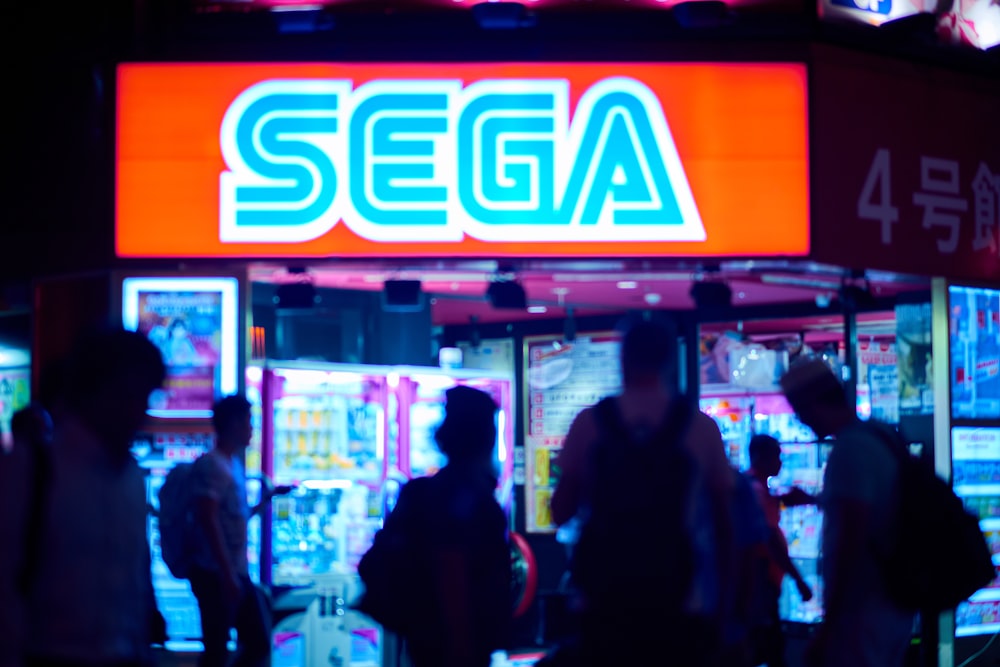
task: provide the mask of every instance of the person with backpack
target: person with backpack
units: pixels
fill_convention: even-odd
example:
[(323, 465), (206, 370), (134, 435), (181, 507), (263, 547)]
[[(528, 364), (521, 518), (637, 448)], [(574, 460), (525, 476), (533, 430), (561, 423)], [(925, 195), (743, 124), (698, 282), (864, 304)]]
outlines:
[(889, 551), (899, 504), (900, 462), (890, 446), (898, 437), (888, 425), (861, 421), (848, 399), (844, 387), (827, 364), (815, 357), (794, 365), (781, 379), (782, 390), (800, 420), (820, 438), (835, 438), (826, 466), (820, 503), (824, 513), (822, 541), (822, 569), (824, 580), (824, 617), (806, 656), (808, 665), (819, 667), (901, 667), (914, 626), (914, 610), (907, 609), (891, 598), (879, 556)]
[[(51, 441), (47, 446), (15, 448), (15, 456), (0, 467), (0, 536), (0, 647), (0, 665), (7, 667), (148, 667), (153, 660), (154, 631), (162, 630), (162, 618), (155, 609), (146, 526), (146, 490), (143, 472), (129, 451), (135, 434), (145, 419), (148, 398), (165, 380), (165, 368), (158, 350), (141, 335), (119, 329), (100, 329), (77, 338), (70, 352)], [(43, 436), (47, 425), (26, 423), (29, 437)]]
[(495, 497), (498, 476), (493, 455), (497, 442), (496, 403), (487, 393), (465, 385), (446, 390), (445, 418), (434, 435), (441, 452), (447, 456), (447, 464), (433, 476), (414, 479), (404, 485), (395, 506), (357, 569), (366, 589), (357, 608), (400, 637), (414, 667), (489, 667), (492, 653), (505, 647), (513, 609), (511, 558), (506, 517)]
[(228, 644), (232, 628), (237, 630), (238, 650), (233, 665), (243, 666), (266, 665), (270, 657), (270, 615), (262, 591), (250, 580), (248, 558), (248, 521), (273, 495), (290, 492), (290, 487), (280, 487), (264, 494), (260, 504), (253, 509), (248, 505), (243, 456), (252, 438), (251, 405), (244, 396), (232, 395), (220, 399), (213, 407), (212, 421), (216, 437), (214, 448), (195, 461), (187, 474), (188, 494), (194, 525), (194, 549), (188, 571), (192, 591), (198, 602), (201, 619), (204, 650), (198, 663), (203, 667), (222, 667), (229, 663)]
[(613, 664), (667, 664), (689, 667), (717, 665), (723, 660), (724, 635), (733, 607), (731, 599), (739, 585), (732, 515), (735, 476), (727, 461), (719, 428), (673, 388), (670, 378), (674, 370), (676, 338), (668, 326), (652, 320), (633, 323), (623, 335), (621, 353), (623, 392), (581, 412), (572, 423), (559, 457), (562, 473), (551, 500), (552, 519), (560, 526), (579, 516), (583, 524), (570, 564), (572, 583), (581, 595), (579, 643), (576, 653), (586, 667)]

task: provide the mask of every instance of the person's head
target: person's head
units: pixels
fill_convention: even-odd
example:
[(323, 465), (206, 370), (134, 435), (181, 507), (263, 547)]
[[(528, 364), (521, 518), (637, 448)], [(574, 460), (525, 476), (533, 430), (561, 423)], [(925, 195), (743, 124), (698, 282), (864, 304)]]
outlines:
[(755, 472), (768, 477), (777, 476), (782, 468), (781, 453), (781, 447), (779, 441), (770, 435), (759, 434), (752, 437), (748, 447), (751, 466)]
[(487, 460), (492, 457), (497, 438), (497, 431), (495, 417), (498, 407), (489, 394), (473, 388), (459, 385), (446, 391), (445, 417), (436, 432), (435, 438), (441, 452), (445, 454), (451, 462)]
[(855, 418), (855, 412), (848, 402), (846, 392), (841, 382), (826, 363), (818, 358), (808, 358), (793, 365), (780, 381), (783, 392), (799, 419), (822, 439), (832, 435)]
[(62, 400), (67, 410), (86, 424), (115, 455), (127, 455), (135, 434), (144, 421), (150, 394), (163, 385), (166, 372), (160, 351), (141, 334), (118, 328), (91, 330), (77, 339), (66, 362)]
[(243, 395), (232, 395), (220, 399), (213, 407), (212, 422), (217, 438), (217, 447), (231, 453), (235, 453), (248, 446), (252, 437), (251, 410), (251, 403)]
[(53, 434), (53, 422), (48, 412), (39, 403), (34, 403), (14, 413), (11, 419), (11, 434), (15, 447), (28, 447), (45, 446), (50, 442)]
[(181, 338), (187, 335), (188, 331), (188, 327), (186, 321), (181, 318), (175, 318), (170, 324), (168, 330), (168, 337), (171, 339)]
[(670, 383), (670, 378), (676, 363), (676, 335), (665, 322), (654, 320), (642, 320), (629, 323), (625, 330), (622, 341), (620, 357), (623, 383), (627, 388)]

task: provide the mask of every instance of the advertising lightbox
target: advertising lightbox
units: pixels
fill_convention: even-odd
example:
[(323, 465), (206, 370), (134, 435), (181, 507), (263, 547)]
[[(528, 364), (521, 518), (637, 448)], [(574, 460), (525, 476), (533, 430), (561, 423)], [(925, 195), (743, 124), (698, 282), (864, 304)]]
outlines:
[(161, 350), (167, 369), (167, 379), (164, 387), (151, 395), (149, 414), (155, 417), (209, 417), (214, 401), (223, 396), (235, 393), (238, 387), (238, 331), (237, 280), (233, 278), (202, 278), (169, 277), (165, 278), (126, 278), (123, 282), (123, 324), (126, 329), (141, 332)]
[(352, 64), (125, 64), (118, 71), (116, 248), (121, 257), (410, 257), (803, 256), (809, 252), (809, 222), (806, 70), (802, 64), (552, 63), (410, 63)]

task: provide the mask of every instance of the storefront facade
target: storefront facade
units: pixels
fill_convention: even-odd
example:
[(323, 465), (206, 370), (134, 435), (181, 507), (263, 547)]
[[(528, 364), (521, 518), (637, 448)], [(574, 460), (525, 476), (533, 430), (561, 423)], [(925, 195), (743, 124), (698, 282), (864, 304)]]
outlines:
[[(542, 559), (560, 551), (543, 508), (557, 472), (548, 468), (562, 439), (551, 415), (565, 422), (577, 403), (534, 403), (529, 385), (549, 347), (577, 339), (596, 346), (625, 310), (666, 310), (681, 314), (688, 390), (715, 383), (716, 394), (700, 392), (706, 409), (752, 421), (775, 392), (702, 378), (699, 347), (757, 319), (806, 319), (816, 345), (834, 345), (853, 387), (865, 384), (868, 397), (900, 379), (867, 368), (889, 366), (888, 330), (897, 345), (900, 310), (890, 325), (867, 315), (909, 305), (932, 314), (923, 343), (934, 360), (952, 359), (950, 282), (987, 288), (1000, 286), (1000, 127), (1000, 97), (986, 78), (823, 45), (798, 44), (722, 57), (684, 57), (632, 58), (531, 57), (449, 58), (298, 58), (293, 61), (123, 63), (117, 71), (115, 267), (89, 281), (39, 283), (35, 313), (46, 332), (35, 341), (39, 362), (58, 356), (70, 334), (46, 323), (108, 319), (138, 328), (144, 297), (131, 279), (195, 279), (152, 286), (193, 302), (171, 307), (216, 309), (208, 320), (227, 371), (185, 379), (189, 414), (153, 416), (152, 437), (184, 434), (174, 451), (191, 450), (204, 439), (207, 397), (251, 389), (272, 371), (266, 361), (304, 360), (308, 353), (269, 355), (280, 329), (258, 320), (257, 294), (280, 303), (279, 287), (314, 282), (313, 288), (382, 293), (387, 280), (419, 280), (428, 300), (424, 314), (398, 312), (364, 335), (393, 341), (376, 361), (383, 367), (435, 364), (432, 351), (406, 348), (406, 331), (429, 349), (434, 328), (439, 343), (483, 356), (478, 338), (511, 339), (504, 375), (512, 384), (509, 470), (514, 522)], [(912, 413), (932, 420), (932, 446), (939, 473), (952, 474), (953, 428), (993, 428), (989, 409), (964, 423), (934, 406), (951, 405), (955, 365), (940, 362), (922, 376)], [(526, 291), (533, 317), (503, 311), (476, 327), (490, 284), (528, 282), (535, 273), (546, 292)], [(729, 302), (706, 305), (688, 296), (692, 284), (709, 282), (733, 285)], [(953, 665), (954, 619), (941, 619), (939, 665)], [(275, 432), (261, 428), (260, 465), (274, 447)], [(337, 360), (371, 365), (372, 354), (346, 351)], [(259, 538), (268, 563), (273, 537), (264, 527)], [(627, 301), (624, 283), (638, 283), (640, 300)], [(394, 372), (366, 382), (384, 392)], [(612, 298), (592, 296), (610, 284), (620, 291)], [(855, 288), (864, 288), (873, 301), (859, 305)], [(331, 292), (331, 310), (350, 310)], [(454, 304), (448, 318), (429, 307)], [(836, 338), (823, 338), (824, 327), (840, 327)], [(803, 293), (769, 293), (777, 284)], [(757, 331), (762, 341), (780, 329)]]

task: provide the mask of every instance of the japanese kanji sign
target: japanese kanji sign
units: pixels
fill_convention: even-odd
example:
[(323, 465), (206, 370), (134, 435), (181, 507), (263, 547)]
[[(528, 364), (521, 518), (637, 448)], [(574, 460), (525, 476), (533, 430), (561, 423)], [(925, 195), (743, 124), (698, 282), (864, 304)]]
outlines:
[(960, 74), (818, 46), (814, 70), (813, 125), (815, 129), (811, 153), (813, 165), (812, 196), (815, 259), (836, 264), (975, 280), (1000, 280), (1000, 124), (1000, 88), (991, 82)]

